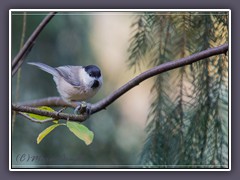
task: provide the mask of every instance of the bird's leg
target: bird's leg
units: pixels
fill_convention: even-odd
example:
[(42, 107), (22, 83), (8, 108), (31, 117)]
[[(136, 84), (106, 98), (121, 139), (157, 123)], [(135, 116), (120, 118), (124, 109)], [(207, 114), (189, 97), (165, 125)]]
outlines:
[(74, 114), (81, 115), (82, 114), (83, 115), (87, 115), (85, 114), (90, 115), (91, 111), (91, 105), (88, 103), (84, 101), (79, 102), (77, 104), (79, 105), (75, 108), (74, 113)]

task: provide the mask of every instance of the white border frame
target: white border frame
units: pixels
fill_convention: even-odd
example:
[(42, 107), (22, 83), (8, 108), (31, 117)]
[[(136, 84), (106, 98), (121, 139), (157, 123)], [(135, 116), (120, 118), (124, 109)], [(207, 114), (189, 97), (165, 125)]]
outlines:
[[(11, 14), (13, 11), (16, 12), (25, 12), (23, 11), (32, 12), (48, 12), (53, 11), (68, 12), (72, 11), (73, 12), (107, 12), (142, 12), (147, 11), (151, 12), (155, 11), (164, 12), (169, 11), (176, 12), (185, 11), (216, 12), (222, 11), (223, 12), (228, 12), (229, 14), (229, 48), (228, 52), (229, 56), (229, 73), (228, 71), (229, 77), (229, 108), (228, 106), (229, 113), (229, 117), (228, 115), (229, 121), (229, 136), (229, 140), (228, 138), (229, 144), (229, 158), (229, 168), (227, 169), (152, 169), (148, 168), (134, 169), (128, 168), (130, 169), (90, 169), (92, 168), (86, 169), (37, 169), (42, 167), (37, 165), (36, 169), (31, 169), (27, 169), (27, 166), (25, 166), (21, 169), (12, 168), (12, 148), (11, 144), (12, 144), (11, 140), (12, 134), (11, 115), (12, 117), (11, 109), (11, 105), (12, 101), (11, 97), (11, 93), (9, 93), (9, 170), (12, 171), (231, 171), (231, 10), (229, 9), (10, 9), (9, 12), (9, 89), (11, 92), (11, 81), (12, 77), (11, 72), (11, 66), (12, 61), (11, 56), (11, 41), (12, 43), (11, 34), (11, 26), (12, 18)], [(76, 167), (80, 167), (78, 166), (73, 166)], [(61, 168), (61, 164), (59, 167)]]

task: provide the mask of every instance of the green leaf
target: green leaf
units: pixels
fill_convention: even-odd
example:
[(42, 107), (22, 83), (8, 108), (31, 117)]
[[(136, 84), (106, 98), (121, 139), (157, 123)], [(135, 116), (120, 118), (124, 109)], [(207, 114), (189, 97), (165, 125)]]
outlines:
[(78, 138), (84, 141), (86, 145), (88, 145), (92, 143), (94, 137), (94, 133), (91, 131), (85, 126), (79, 123), (75, 122), (68, 121), (67, 124), (67, 126), (71, 132), (75, 134)]
[[(43, 116), (31, 113), (23, 113), (26, 115), (30, 117), (31, 118), (38, 120), (45, 120), (50, 118), (51, 117)], [(40, 107), (39, 107), (36, 109), (48, 111), (50, 112), (54, 112), (55, 111), (51, 108), (47, 106), (42, 106)]]
[(54, 124), (48, 127), (39, 134), (37, 138), (37, 144), (39, 144), (46, 135), (47, 135), (53, 130), (57, 127), (61, 125), (65, 125), (63, 124)]

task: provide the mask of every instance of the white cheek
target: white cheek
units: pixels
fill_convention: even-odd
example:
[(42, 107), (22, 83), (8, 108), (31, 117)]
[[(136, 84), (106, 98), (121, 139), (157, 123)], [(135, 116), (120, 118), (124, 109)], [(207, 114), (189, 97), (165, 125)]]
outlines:
[(85, 86), (86, 88), (90, 88), (92, 85), (94, 79), (89, 76), (86, 72), (87, 71), (83, 70), (79, 72), (79, 78), (82, 83), (81, 85)]

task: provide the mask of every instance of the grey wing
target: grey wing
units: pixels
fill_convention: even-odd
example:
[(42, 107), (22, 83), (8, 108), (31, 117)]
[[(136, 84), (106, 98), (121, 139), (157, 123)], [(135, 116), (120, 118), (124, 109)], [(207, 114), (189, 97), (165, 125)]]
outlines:
[(81, 66), (59, 66), (61, 67), (57, 67), (56, 70), (58, 71), (59, 75), (63, 77), (65, 81), (66, 81), (70, 84), (74, 86), (80, 86), (79, 72), (79, 68), (80, 70)]

